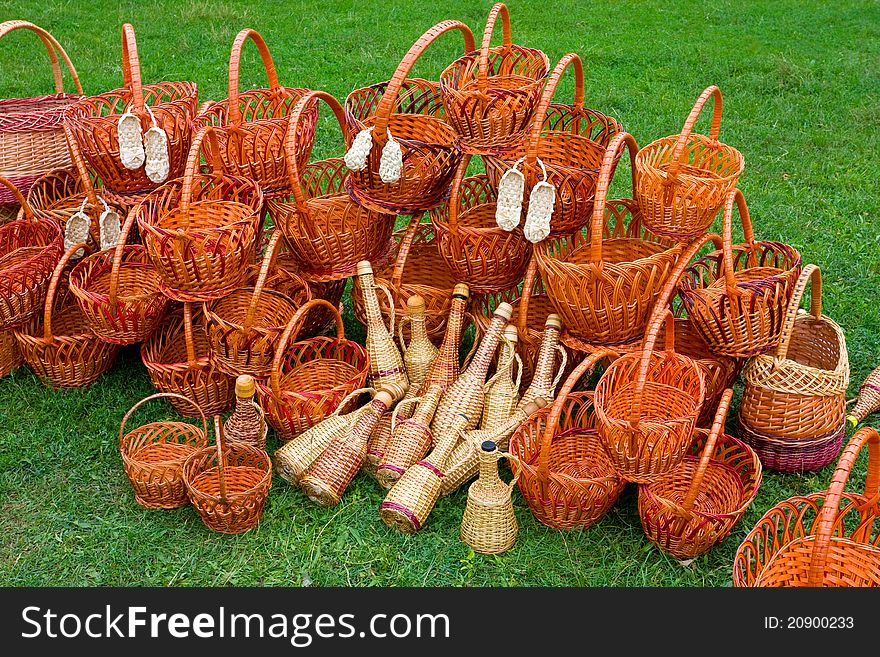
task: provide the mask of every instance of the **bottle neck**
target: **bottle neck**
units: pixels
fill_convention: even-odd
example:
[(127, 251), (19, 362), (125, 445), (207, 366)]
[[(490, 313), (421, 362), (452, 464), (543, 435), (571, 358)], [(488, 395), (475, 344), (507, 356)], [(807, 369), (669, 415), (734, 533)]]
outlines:
[(370, 436), (378, 423), (382, 415), (387, 412), (388, 406), (380, 400), (374, 399), (365, 406), (364, 414), (358, 417), (351, 430), (351, 435), (357, 442), (366, 445)]
[(381, 328), (383, 332), (387, 334), (387, 330), (382, 315), (373, 273), (361, 274), (359, 278), (362, 294), (368, 333)]
[(442, 387), (435, 385), (430, 387), (427, 393), (423, 396), (422, 400), (418, 403), (418, 407), (412, 418), (421, 422), (427, 425), (433, 416), (442, 395)]
[(490, 325), (469, 365), (462, 376), (475, 377), (484, 379), (499, 343), (501, 335), (508, 320), (499, 316), (494, 316)]
[(427, 332), (426, 325), (426, 317), (424, 312), (415, 313), (410, 315), (411, 335), (411, 343), (424, 342), (430, 342)]
[(451, 302), (450, 311), (444, 336), (440, 349), (440, 353), (445, 356), (453, 356), (457, 361), (467, 303), (467, 299), (458, 297), (454, 297)]
[(549, 388), (553, 380), (553, 368), (555, 363), (556, 351), (559, 341), (559, 331), (554, 327), (549, 327), (545, 329), (536, 364), (532, 383), (530, 387), (534, 387), (539, 386), (543, 388)]
[(481, 449), (479, 455), (480, 462), (479, 469), (479, 480), (482, 485), (489, 486), (501, 484), (498, 467), (498, 457), (497, 452), (487, 452)]

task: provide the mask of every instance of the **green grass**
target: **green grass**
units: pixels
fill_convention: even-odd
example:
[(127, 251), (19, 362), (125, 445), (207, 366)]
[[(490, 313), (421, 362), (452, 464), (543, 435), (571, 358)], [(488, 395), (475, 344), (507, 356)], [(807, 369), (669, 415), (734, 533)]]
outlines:
[[(826, 488), (832, 470), (797, 477), (767, 473), (757, 499), (728, 541), (686, 567), (649, 545), (642, 535), (632, 486), (604, 521), (586, 531), (558, 532), (537, 523), (517, 495), (521, 536), (512, 551), (498, 557), (475, 556), (457, 539), (465, 492), (440, 501), (425, 530), (411, 538), (384, 527), (375, 511), (383, 496), (374, 481), (359, 475), (337, 509), (321, 509), (278, 479), (259, 528), (243, 536), (220, 536), (203, 528), (194, 510), (146, 511), (135, 505), (117, 450), (118, 423), (125, 410), (152, 390), (135, 349), (129, 348), (111, 373), (87, 390), (51, 392), (25, 369), (0, 382), (0, 582), (9, 585), (501, 585), (654, 586), (729, 585), (734, 548), (766, 509), (785, 497)], [(880, 358), (878, 194), (880, 7), (872, 2), (613, 2), (552, 1), (536, 3), (511, 1), (514, 41), (543, 48), (553, 62), (571, 50), (584, 58), (587, 104), (617, 116), (641, 144), (677, 132), (699, 92), (713, 82), (725, 92), (722, 140), (740, 149), (748, 162), (741, 181), (759, 238), (788, 241), (825, 271), (825, 311), (846, 330), (853, 373), (851, 392)], [(388, 78), (410, 44), (435, 21), (457, 17), (480, 31), (490, 2), (236, 2), (149, 1), (29, 2), (6, 0), (1, 18), (26, 18), (47, 28), (67, 47), (89, 94), (121, 85), (119, 27), (124, 20), (136, 25), (145, 80), (197, 80), (201, 99), (225, 97), (227, 52), (238, 29), (248, 25), (264, 33), (284, 84), (324, 89), (343, 99), (350, 89)], [(36, 40), (17, 33), (0, 42), (0, 97), (27, 96), (50, 88), (49, 68)], [(462, 49), (459, 35), (443, 36), (416, 65), (415, 73), (433, 78)], [(338, 128), (324, 120), (318, 153), (340, 152)], [(263, 85), (255, 52), (246, 51), (242, 84)], [(159, 403), (140, 414), (141, 421), (172, 415)], [(864, 457), (851, 487), (857, 489), (864, 474)], [(625, 195), (625, 175), (619, 175), (615, 190)], [(570, 99), (570, 75), (558, 95)], [(702, 117), (698, 128), (708, 130), (708, 117)]]

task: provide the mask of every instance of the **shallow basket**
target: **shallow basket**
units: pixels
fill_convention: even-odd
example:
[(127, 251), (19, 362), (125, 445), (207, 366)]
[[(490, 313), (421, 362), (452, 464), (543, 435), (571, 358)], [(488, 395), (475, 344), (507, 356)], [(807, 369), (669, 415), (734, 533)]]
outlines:
[[(446, 119), (456, 132), (459, 147), (466, 153), (481, 154), (486, 153), (501, 154), (513, 148), (526, 137), (547, 78), (549, 63), (547, 56), (539, 50), (512, 44), (509, 13), (504, 3), (496, 3), (490, 12), (485, 29), (480, 50), (467, 54), (453, 62), (440, 76), (439, 89), (446, 112)], [(503, 40), (500, 46), (491, 47), (491, 40), (499, 15), (502, 21)]]
[[(159, 421), (145, 424), (125, 434), (125, 427), (128, 419), (142, 404), (154, 399), (172, 397), (173, 393), (159, 393), (144, 398), (132, 407), (123, 418), (120, 428), (119, 447), (125, 470), (134, 490), (136, 501), (142, 506), (152, 509), (168, 509), (181, 507), (188, 503), (187, 491), (183, 479), (183, 466), (187, 458), (208, 444), (207, 420), (200, 412), (202, 427), (183, 422), (169, 421)], [(181, 401), (193, 403), (181, 397)]]
[[(761, 519), (738, 548), (733, 567), (733, 586), (783, 587), (824, 586), (880, 586), (880, 505), (880, 437), (874, 429), (864, 427), (853, 436), (840, 458), (827, 491), (788, 499), (771, 508)], [(868, 466), (863, 494), (844, 492), (845, 487), (857, 456), (866, 443), (869, 449)]]

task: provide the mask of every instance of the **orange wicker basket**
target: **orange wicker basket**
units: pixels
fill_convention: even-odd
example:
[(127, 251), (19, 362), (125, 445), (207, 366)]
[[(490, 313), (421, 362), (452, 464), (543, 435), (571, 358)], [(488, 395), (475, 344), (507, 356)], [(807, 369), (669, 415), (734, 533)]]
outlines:
[(65, 268), (72, 256), (81, 249), (87, 248), (86, 243), (76, 243), (68, 249), (55, 268), (46, 297), (42, 322), (35, 318), (14, 333), (21, 353), (25, 361), (45, 385), (55, 388), (77, 388), (89, 385), (112, 366), (119, 352), (119, 346), (102, 341), (93, 333), (75, 300), (68, 295), (66, 290), (60, 295), (56, 294)]
[[(141, 345), (140, 354), (153, 386), (161, 392), (172, 392), (194, 401), (200, 410), (207, 414), (218, 414), (230, 409), (234, 396), (234, 379), (218, 370), (210, 358), (209, 347), (203, 324), (203, 317), (194, 327), (191, 303), (185, 303), (182, 313), (170, 314), (159, 328)], [(178, 397), (171, 397), (170, 401), (179, 414), (192, 417), (196, 409), (192, 403), (180, 401)]]
[(578, 364), (564, 383), (553, 404), (533, 413), (510, 437), (509, 451), (520, 460), (516, 467), (520, 491), (536, 518), (545, 525), (555, 528), (589, 527), (605, 515), (616, 502), (626, 483), (616, 472), (601, 443), (596, 427), (592, 392), (572, 392), (575, 385), (602, 358), (612, 354), (606, 350), (599, 350)]
[[(880, 587), (880, 504), (880, 437), (874, 429), (865, 426), (855, 434), (840, 457), (827, 492), (794, 497), (777, 504), (764, 515), (737, 550), (733, 568), (733, 586), (782, 587)], [(869, 450), (865, 487), (862, 494), (848, 492), (844, 490), (857, 457), (866, 443)]]
[[(268, 382), (256, 381), (261, 406), (265, 409), (267, 419), (281, 440), (291, 440), (333, 413), (344, 398), (356, 389), (365, 387), (369, 369), (369, 359), (366, 351), (361, 345), (346, 339), (341, 315), (334, 305), (324, 300), (316, 299), (307, 302), (300, 307), (288, 324), (277, 345)], [(321, 309), (333, 315), (337, 332), (335, 337), (319, 336), (299, 340), (288, 346), (290, 340), (296, 340), (309, 315)]]
[(726, 538), (756, 497), (762, 478), (762, 467), (756, 453), (744, 443), (723, 433), (724, 422), (733, 393), (728, 388), (722, 396), (711, 431), (696, 429), (697, 438), (681, 465), (656, 482), (639, 485), (639, 512), (644, 530), (649, 540), (662, 550), (679, 559), (693, 559), (707, 552)]
[(25, 361), (18, 346), (14, 330), (5, 330), (0, 332), (0, 378), (4, 378), (23, 365)]
[(136, 403), (124, 416), (120, 426), (119, 447), (125, 470), (134, 491), (136, 500), (141, 506), (152, 509), (168, 509), (181, 507), (188, 503), (187, 491), (183, 479), (183, 466), (187, 458), (209, 443), (206, 417), (200, 413), (202, 427), (179, 421), (159, 421), (146, 424), (125, 434), (125, 426), (132, 414), (144, 403), (159, 398), (176, 397), (191, 404), (191, 400), (169, 393), (158, 393), (149, 396)]
[(0, 188), (7, 188), (22, 207), (23, 217), (0, 226), (0, 330), (17, 326), (30, 319), (42, 309), (52, 274), (63, 253), (63, 240), (60, 228), (55, 222), (37, 217), (28, 203), (11, 181), (0, 176)]
[(531, 245), (519, 227), (509, 232), (501, 228), (495, 222), (496, 194), (486, 175), (465, 177), (472, 156), (466, 154), (456, 172), (448, 202), (430, 212), (441, 255), (458, 281), (467, 283), (472, 292), (479, 294), (499, 292), (517, 285), (522, 279), (531, 255)]
[[(261, 222), (260, 215), (264, 197), (257, 183), (252, 180), (222, 173), (223, 163), (217, 154), (219, 150), (216, 129), (209, 126), (201, 129), (193, 138), (183, 178), (171, 181), (150, 194), (132, 210), (139, 227), (146, 250), (156, 269), (162, 291), (166, 296), (179, 301), (207, 301), (225, 296), (244, 284), (248, 266), (253, 262), (257, 235)], [(211, 144), (209, 151), (213, 154), (210, 173), (200, 173), (200, 156), (204, 142)]]
[[(588, 223), (592, 212), (601, 167), (612, 139), (622, 128), (614, 118), (584, 107), (584, 82), (582, 61), (575, 53), (569, 53), (560, 60), (550, 75), (534, 117), (528, 140), (502, 156), (487, 157), (487, 171), (492, 185), (497, 188), (503, 175), (522, 161), (522, 173), (525, 177), (524, 211), (528, 207), (529, 192), (540, 180), (545, 179), (555, 188), (555, 203), (550, 225), (550, 236), (564, 236), (572, 233)], [(575, 81), (574, 104), (550, 103), (565, 71), (570, 65), (574, 67)], [(618, 149), (614, 156), (615, 165), (621, 153)]]
[[(306, 278), (321, 281), (339, 280), (353, 276), (360, 260), (381, 260), (395, 247), (391, 237), (396, 219), (393, 213), (374, 211), (356, 204), (345, 190), (344, 185), (350, 174), (341, 158), (328, 158), (305, 166), (292, 159), (288, 163), (292, 194), (268, 202), (267, 207), (275, 224), (282, 232), (291, 255)], [(303, 96), (292, 112), (287, 137), (288, 153), (307, 142), (309, 152), (314, 142), (304, 135), (303, 119), (309, 116), (319, 100), (323, 100), (333, 111), (346, 138), (347, 130), (343, 108), (334, 97), (324, 92), (312, 91)]]
[[(51, 63), (56, 93), (26, 98), (0, 99), (0, 175), (10, 180), (23, 195), (27, 195), (32, 184), (45, 173), (70, 166), (70, 158), (62, 127), (62, 116), (65, 109), (79, 98), (83, 92), (77, 73), (64, 49), (52, 35), (34, 24), (19, 20), (11, 20), (0, 23), (0, 39), (17, 29), (26, 29), (36, 34), (44, 44)], [(59, 57), (64, 63), (71, 77), (77, 94), (65, 93)], [(18, 206), (19, 200), (5, 188), (0, 187), (0, 206)]]
[[(700, 259), (691, 266), (681, 283), (680, 296), (690, 320), (713, 352), (732, 357), (746, 357), (770, 351), (778, 344), (787, 307), (802, 267), (801, 255), (792, 247), (778, 242), (755, 241), (749, 213), (742, 192), (736, 188), (727, 195), (724, 209), (723, 248)], [(732, 245), (732, 217), (735, 202), (744, 228), (746, 243), (739, 245)]]
[(164, 181), (153, 181), (142, 166), (132, 170), (123, 165), (120, 154), (118, 123), (123, 114), (129, 112), (135, 114), (142, 126), (153, 126), (163, 129), (167, 138), (168, 162), (169, 166), (167, 179), (179, 178), (182, 174), (190, 144), (193, 121), (197, 108), (197, 88), (194, 82), (166, 82), (142, 86), (138, 51), (133, 27), (127, 23), (122, 26), (122, 47), (123, 87), (91, 97), (81, 99), (65, 111), (64, 119), (87, 163), (104, 183), (105, 191), (112, 203), (131, 207)]
[[(218, 150), (213, 143), (208, 146), (211, 155), (219, 150), (227, 172), (256, 182), (267, 199), (288, 194), (290, 189), (287, 165), (288, 152), (285, 143), (289, 116), (297, 102), (307, 93), (307, 89), (282, 87), (279, 82), (273, 59), (263, 38), (256, 30), (245, 28), (238, 33), (232, 47), (229, 62), (228, 98), (223, 101), (204, 103), (195, 119), (196, 126), (212, 125), (216, 130)], [(247, 40), (251, 40), (259, 51), (268, 79), (269, 87), (240, 92), (240, 66), (242, 50)], [(295, 158), (300, 166), (305, 166), (317, 123), (317, 114), (314, 104), (305, 112), (295, 144)]]
[[(437, 24), (420, 37), (402, 60), (391, 80), (353, 91), (348, 96), (345, 103), (349, 151), (346, 158), (352, 173), (345, 185), (357, 203), (375, 211), (402, 214), (416, 214), (442, 203), (462, 154), (455, 145), (456, 133), (446, 121), (438, 83), (416, 78), (407, 79), (411, 68), (429, 45), (444, 33), (454, 29), (462, 31), (466, 54), (475, 50), (474, 38), (470, 28), (458, 21), (448, 20)], [(382, 165), (387, 151), (389, 161), (394, 161), (393, 153), (402, 156), (396, 161), (400, 166), (388, 171)]]
[[(645, 225), (654, 233), (681, 239), (697, 236), (707, 230), (725, 201), (726, 196), (734, 189), (744, 168), (744, 159), (739, 151), (718, 141), (722, 112), (722, 97), (717, 86), (709, 86), (700, 96), (687, 119), (681, 133), (654, 141), (640, 150), (634, 163), (637, 169), (635, 196), (643, 212)], [(709, 137), (692, 133), (694, 125), (706, 102), (710, 97), (714, 97), (714, 113)]]
[[(489, 14), (480, 50), (467, 54), (453, 62), (440, 76), (439, 87), (446, 113), (446, 120), (457, 133), (459, 146), (466, 153), (481, 154), (486, 153), (501, 154), (512, 149), (526, 137), (547, 78), (549, 63), (547, 56), (539, 50), (513, 44), (511, 40), (511, 28), (508, 8), (502, 3), (496, 3)], [(491, 48), (491, 41), (499, 15), (501, 19), (503, 38), (502, 45)]]

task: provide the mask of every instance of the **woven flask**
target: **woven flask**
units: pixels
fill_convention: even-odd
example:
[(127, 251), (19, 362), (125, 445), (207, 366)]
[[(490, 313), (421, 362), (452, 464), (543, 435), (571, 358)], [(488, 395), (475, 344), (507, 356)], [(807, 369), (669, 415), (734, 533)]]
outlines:
[[(556, 387), (567, 365), (567, 356), (565, 351), (559, 344), (560, 334), (562, 325), (560, 317), (555, 314), (549, 314), (545, 322), (545, 326), (532, 380), (520, 400), (519, 405), (523, 406), (539, 397), (543, 398), (549, 401), (554, 399)], [(557, 353), (561, 354), (561, 363), (554, 376), (554, 368)]]
[(512, 503), (512, 492), (518, 478), (515, 476), (509, 484), (504, 483), (499, 476), (498, 462), (500, 458), (515, 458), (508, 454), (499, 452), (494, 442), (484, 440), (479, 451), (479, 478), (469, 486), (467, 501), (460, 528), (460, 539), (476, 552), (483, 554), (497, 554), (508, 550), (515, 542), (518, 532), (518, 526)]
[[(519, 391), (522, 374), (522, 362), (516, 351), (516, 345), (518, 341), (518, 335), (516, 327), (509, 323), (504, 331), (496, 372), (485, 385), (485, 400), (481, 422), (479, 426), (483, 429), (491, 429), (501, 425), (514, 413), (519, 402)], [(516, 365), (516, 374), (513, 373)]]
[(861, 386), (853, 408), (847, 416), (847, 421), (851, 427), (854, 427), (864, 420), (867, 416), (880, 410), (880, 367), (873, 370), (864, 381)]
[(254, 378), (247, 374), (236, 377), (235, 390), (236, 401), (234, 411), (224, 424), (224, 434), (230, 443), (236, 442), (248, 444), (259, 449), (265, 450), (268, 427), (261, 410), (254, 398), (256, 388)]
[(469, 287), (465, 284), (459, 283), (454, 287), (451, 299), (449, 315), (443, 340), (438, 353), (428, 370), (419, 392), (421, 396), (433, 385), (439, 385), (445, 391), (453, 384), (460, 374), (460, 350), (465, 318), (470, 297)]

